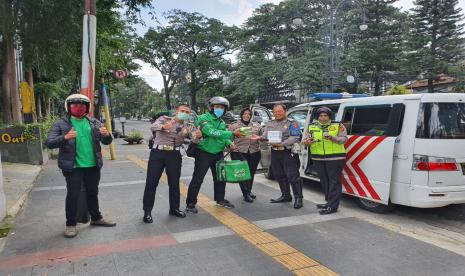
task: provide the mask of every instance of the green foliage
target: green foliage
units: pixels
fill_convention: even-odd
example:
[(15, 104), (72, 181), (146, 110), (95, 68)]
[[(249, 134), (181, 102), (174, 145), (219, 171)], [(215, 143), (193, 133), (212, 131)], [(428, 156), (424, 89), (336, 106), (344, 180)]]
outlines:
[(395, 85), (389, 89), (387, 93), (389, 95), (398, 95), (411, 94), (411, 91), (406, 88), (405, 86), (401, 85)]
[(440, 73), (446, 73), (451, 65), (457, 62), (464, 57), (464, 44), (465, 40), (463, 36), (464, 32), (463, 29), (464, 25), (462, 21), (464, 18), (462, 11), (458, 6), (458, 0), (439, 1), (433, 0), (416, 0), (413, 12), (413, 23), (414, 27), (410, 42), (413, 52), (410, 56), (410, 62), (414, 63), (420, 73), (425, 73), (429, 81), (429, 92), (433, 92), (433, 78)]
[(132, 140), (138, 140), (143, 139), (143, 133), (140, 131), (133, 129), (133, 130), (129, 132), (126, 138)]

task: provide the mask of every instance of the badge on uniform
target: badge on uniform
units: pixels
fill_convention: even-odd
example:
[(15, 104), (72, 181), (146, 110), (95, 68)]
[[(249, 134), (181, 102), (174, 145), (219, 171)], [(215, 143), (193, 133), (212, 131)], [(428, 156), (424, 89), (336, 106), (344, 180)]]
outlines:
[(289, 132), (290, 136), (300, 136), (301, 134), (300, 126), (299, 126), (298, 122), (294, 122), (290, 124), (289, 128)]

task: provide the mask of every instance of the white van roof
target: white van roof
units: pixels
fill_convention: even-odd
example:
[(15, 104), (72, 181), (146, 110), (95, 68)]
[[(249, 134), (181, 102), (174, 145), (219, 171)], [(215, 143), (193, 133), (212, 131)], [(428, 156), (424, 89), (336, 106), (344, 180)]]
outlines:
[(316, 106), (336, 104), (347, 103), (368, 103), (366, 104), (375, 103), (396, 103), (401, 102), (405, 100), (410, 100), (421, 99), (422, 102), (434, 102), (457, 101), (465, 101), (465, 93), (434, 93), (428, 94), (415, 94), (399, 95), (379, 96), (371, 97), (355, 98), (351, 98), (334, 100), (330, 100), (320, 101), (303, 104), (296, 106), (297, 107)]

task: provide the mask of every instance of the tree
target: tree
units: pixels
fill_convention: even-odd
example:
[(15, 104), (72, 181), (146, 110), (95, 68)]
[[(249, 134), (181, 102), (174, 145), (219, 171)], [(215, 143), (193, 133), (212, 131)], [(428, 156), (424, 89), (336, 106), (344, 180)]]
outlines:
[(163, 81), (165, 98), (165, 105), (167, 110), (171, 109), (171, 105), (170, 94), (176, 84), (179, 77), (180, 61), (183, 53), (178, 42), (180, 34), (176, 34), (176, 32), (172, 26), (160, 27), (149, 29), (143, 37), (138, 39), (136, 51), (136, 57), (148, 63), (155, 68), (161, 73)]
[(453, 64), (459, 61), (463, 54), (464, 49), (463, 26), (461, 22), (464, 18), (461, 13), (462, 9), (457, 8), (458, 0), (450, 0), (446, 1), (440, 0), (415, 0), (415, 6), (412, 10), (414, 27), (414, 34), (411, 38), (410, 43), (414, 52), (411, 56), (411, 59), (415, 64), (420, 72), (425, 74), (428, 79), (428, 93), (434, 92), (433, 81), (437, 74), (442, 73), (447, 73), (448, 68)]
[[(81, 65), (80, 61), (82, 41), (82, 21), (83, 1), (23, 0), (7, 0), (1, 5), (0, 14), (0, 32), (4, 37), (1, 57), (8, 57), (3, 60), (2, 75), (4, 121), (8, 123), (17, 122), (21, 117), (21, 112), (18, 93), (15, 83), (16, 79), (11, 72), (16, 72), (14, 61), (12, 53), (15, 48), (15, 42), (21, 47), (31, 87), (33, 77), (37, 82), (56, 83), (69, 91), (76, 91), (80, 84)], [(137, 21), (139, 9), (141, 7), (150, 7), (150, 0), (97, 0), (97, 14), (98, 18), (97, 31), (97, 76), (109, 68), (118, 66), (132, 70), (136, 68), (130, 56), (131, 38), (128, 31), (128, 23)], [(124, 21), (119, 13), (125, 11), (127, 17)], [(7, 114), (10, 110), (13, 114)]]
[[(321, 49), (321, 31), (323, 24), (322, 17), (324, 5), (316, 1), (299, 1), (293, 0), (280, 2), (279, 5), (265, 4), (256, 9), (251, 17), (247, 19), (241, 30), (240, 41), (240, 51), (238, 57), (239, 61), (235, 68), (235, 72), (231, 74), (231, 83), (234, 88), (233, 95), (243, 104), (253, 102), (259, 94), (263, 95), (286, 87), (295, 90), (320, 89), (323, 85), (323, 73), (322, 75), (323, 55)], [(297, 16), (303, 19), (303, 26), (295, 26), (292, 19)]]
[(343, 66), (345, 70), (350, 72), (356, 67), (357, 71), (371, 78), (374, 83), (374, 95), (380, 95), (383, 74), (388, 71), (397, 72), (401, 69), (401, 64), (402, 53), (404, 49), (404, 34), (408, 32), (409, 25), (404, 23), (408, 21), (408, 15), (391, 5), (399, 0), (368, 0), (364, 6), (366, 21), (368, 29), (364, 31), (359, 31), (360, 20), (359, 11), (354, 10), (351, 14), (350, 24), (344, 32), (350, 34), (347, 38)]
[(197, 111), (197, 92), (204, 87), (207, 83), (218, 80), (230, 66), (229, 61), (225, 59), (226, 54), (231, 54), (234, 48), (236, 39), (237, 28), (225, 26), (223, 23), (215, 19), (208, 18), (198, 13), (190, 13), (178, 10), (173, 10), (167, 15), (168, 23), (176, 35), (176, 42), (181, 48), (179, 55), (182, 72), (186, 72), (189, 79), (187, 83), (189, 88), (190, 102), (192, 108)]

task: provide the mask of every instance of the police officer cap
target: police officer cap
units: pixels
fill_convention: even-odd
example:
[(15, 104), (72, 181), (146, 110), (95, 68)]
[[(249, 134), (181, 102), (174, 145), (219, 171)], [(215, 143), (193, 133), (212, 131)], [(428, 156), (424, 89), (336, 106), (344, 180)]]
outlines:
[(87, 107), (87, 112), (89, 111), (90, 103), (90, 101), (88, 97), (82, 94), (72, 94), (66, 98), (64, 106), (66, 111), (68, 112), (68, 107), (69, 109), (70, 104), (75, 103), (82, 103), (86, 105)]
[(330, 109), (326, 107), (323, 107), (319, 108), (316, 112), (316, 117), (318, 117), (321, 113), (325, 113), (329, 116), (331, 116), (332, 112), (331, 109)]
[(208, 106), (211, 107), (213, 105), (223, 105), (227, 108), (229, 108), (229, 102), (226, 98), (218, 96), (211, 98), (208, 102)]

